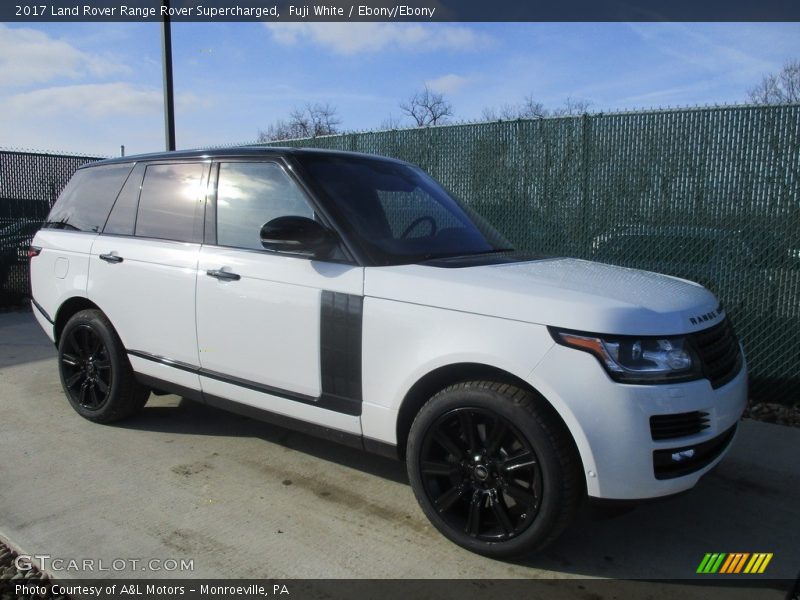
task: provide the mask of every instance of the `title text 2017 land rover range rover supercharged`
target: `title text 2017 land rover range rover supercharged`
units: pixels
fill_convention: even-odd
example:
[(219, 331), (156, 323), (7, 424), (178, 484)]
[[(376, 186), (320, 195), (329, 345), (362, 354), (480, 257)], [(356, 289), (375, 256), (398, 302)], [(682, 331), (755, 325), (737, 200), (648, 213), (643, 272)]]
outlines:
[(669, 495), (690, 488), (719, 461), (732, 440), (746, 401), (747, 377), (743, 354), (719, 301), (704, 287), (671, 277), (568, 258), (531, 259), (515, 254), (505, 239), (418, 168), (396, 160), (355, 154), (305, 150), (253, 149), (158, 154), (102, 161), (81, 168), (63, 191), (31, 248), (32, 293), (35, 317), (58, 347), (60, 376), (69, 401), (82, 417), (105, 424), (141, 410), (151, 392), (166, 392), (300, 428), (369, 450), (405, 458), (413, 490), (430, 521), (453, 542), (486, 555), (507, 556), (544, 546), (565, 528), (582, 498), (639, 499)]

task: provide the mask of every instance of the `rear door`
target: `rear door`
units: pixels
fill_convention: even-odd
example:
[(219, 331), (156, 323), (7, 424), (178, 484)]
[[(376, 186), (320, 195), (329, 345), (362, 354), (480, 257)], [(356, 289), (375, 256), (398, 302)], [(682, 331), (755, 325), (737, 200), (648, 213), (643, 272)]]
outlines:
[(198, 365), (194, 311), (196, 272), (202, 232), (209, 164), (201, 162), (138, 164), (121, 191), (102, 233), (95, 241), (91, 249), (88, 295), (108, 316), (120, 336), (135, 370), (144, 375), (178, 384), (193, 390), (200, 390), (196, 372)]
[(32, 291), (32, 296), (37, 318), (46, 331), (51, 331), (50, 324), (62, 303), (69, 298), (86, 294), (92, 244), (103, 227), (119, 193), (134, 167), (133, 163), (115, 164), (85, 167), (77, 171), (59, 196), (40, 232), (36, 235), (34, 244), (42, 248), (41, 253), (30, 262)]
[(215, 398), (228, 399), (262, 409), (360, 435), (361, 391), (361, 326), (363, 291), (363, 268), (347, 264), (316, 260), (266, 251), (261, 245), (259, 233), (263, 223), (280, 216), (302, 216), (319, 219), (306, 195), (283, 163), (275, 161), (220, 161), (211, 177), (218, 180), (215, 202), (210, 202), (207, 227), (208, 238), (200, 253), (197, 286), (197, 334), (203, 391), (212, 403)]

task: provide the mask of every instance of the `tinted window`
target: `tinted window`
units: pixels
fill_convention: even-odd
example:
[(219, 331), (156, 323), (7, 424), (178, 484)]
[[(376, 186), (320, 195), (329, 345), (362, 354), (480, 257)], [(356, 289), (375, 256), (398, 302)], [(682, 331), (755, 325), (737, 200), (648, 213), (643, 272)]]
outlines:
[(203, 179), (205, 165), (201, 163), (186, 164), (150, 165), (146, 167), (139, 203), (135, 232), (139, 236), (180, 241), (199, 241), (199, 237), (195, 233), (195, 212), (202, 208), (205, 200), (205, 187)]
[(473, 214), (449, 195), (432, 179), (419, 169), (405, 164), (364, 158), (306, 155), (296, 157), (309, 172), (312, 178), (333, 201), (334, 207), (339, 211), (342, 224), (361, 243), (375, 264), (397, 264), (442, 257), (492, 253), (511, 249), (509, 242), (482, 219)]
[(313, 218), (314, 214), (300, 189), (284, 171), (280, 166), (274, 163), (224, 163), (220, 165), (217, 198), (217, 241), (219, 245), (250, 249), (263, 249), (259, 234), (262, 225), (275, 218), (283, 216), (301, 216)]
[(71, 230), (97, 232), (103, 227), (113, 204), (128, 175), (133, 167), (132, 163), (85, 168), (78, 170), (64, 189), (50, 212), (44, 227)]
[(102, 233), (124, 235), (133, 235), (134, 231), (140, 189), (145, 166), (140, 163), (132, 171), (116, 200)]
[(378, 197), (384, 213), (392, 235), (395, 239), (428, 237), (432, 232), (464, 227), (456, 216), (440, 204), (436, 202), (423, 189), (417, 188), (412, 191), (392, 191), (378, 190)]

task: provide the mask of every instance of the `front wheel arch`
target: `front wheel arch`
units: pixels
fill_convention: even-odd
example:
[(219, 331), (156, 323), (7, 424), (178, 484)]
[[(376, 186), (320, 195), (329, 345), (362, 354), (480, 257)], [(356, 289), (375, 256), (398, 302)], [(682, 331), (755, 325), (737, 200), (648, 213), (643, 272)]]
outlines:
[(569, 435), (573, 445), (573, 450), (580, 459), (581, 454), (570, 429), (557, 409), (537, 390), (526, 381), (500, 368), (478, 363), (456, 363), (437, 368), (420, 378), (409, 390), (401, 403), (396, 424), (397, 451), (400, 459), (405, 459), (408, 437), (413, 421), (426, 402), (439, 392), (450, 386), (470, 380), (482, 380), (508, 384), (532, 393), (545, 410), (551, 413), (560, 423)]
[(415, 419), (408, 440), (407, 467), (412, 488), (423, 511), (435, 527), (452, 541), (472, 551), (496, 558), (505, 558), (542, 549), (559, 535), (572, 520), (586, 495), (581, 460), (570, 434), (553, 410), (534, 393), (507, 383), (471, 380), (449, 386), (428, 400)]

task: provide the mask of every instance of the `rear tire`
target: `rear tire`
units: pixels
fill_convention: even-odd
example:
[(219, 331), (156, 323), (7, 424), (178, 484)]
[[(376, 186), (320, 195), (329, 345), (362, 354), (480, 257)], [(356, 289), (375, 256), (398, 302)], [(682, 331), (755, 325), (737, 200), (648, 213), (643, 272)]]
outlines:
[(99, 310), (89, 309), (78, 312), (69, 319), (61, 334), (58, 349), (59, 370), (62, 386), (73, 409), (84, 418), (97, 423), (108, 423), (128, 417), (140, 411), (147, 402), (150, 390), (137, 381), (121, 341), (107, 317)]
[(407, 449), (407, 467), (412, 487), (421, 507), (433, 525), (453, 542), (473, 552), (497, 558), (506, 558), (543, 548), (557, 537), (571, 521), (585, 495), (581, 461), (568, 431), (549, 405), (533, 393), (511, 385), (488, 381), (469, 381), (450, 386), (433, 396), (422, 408), (412, 424)]

